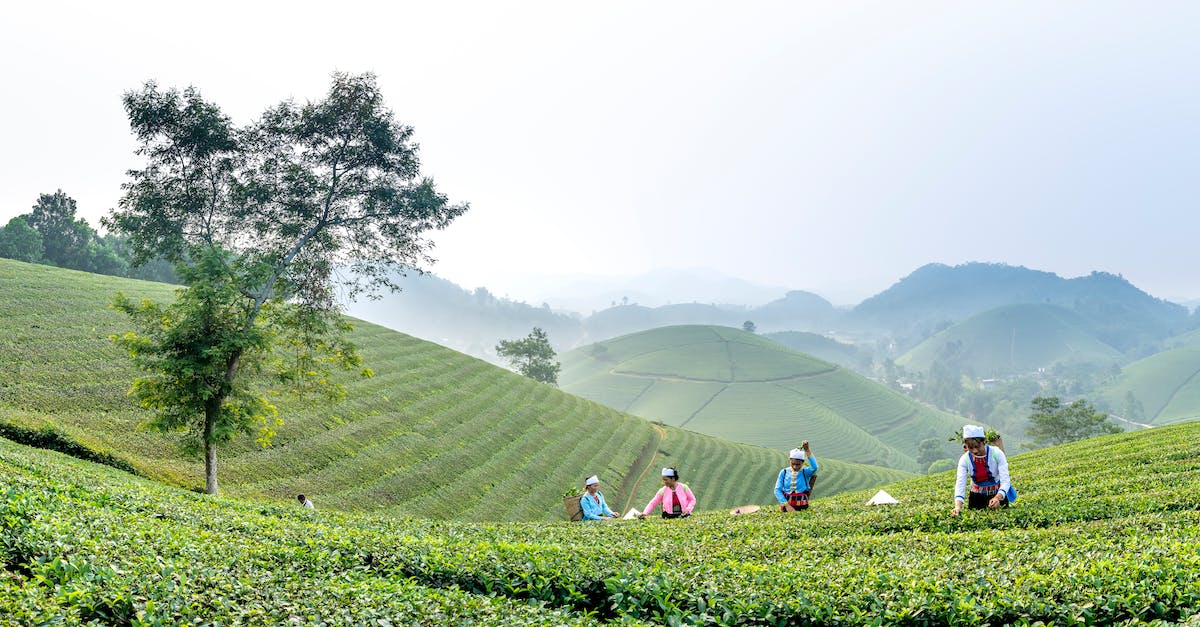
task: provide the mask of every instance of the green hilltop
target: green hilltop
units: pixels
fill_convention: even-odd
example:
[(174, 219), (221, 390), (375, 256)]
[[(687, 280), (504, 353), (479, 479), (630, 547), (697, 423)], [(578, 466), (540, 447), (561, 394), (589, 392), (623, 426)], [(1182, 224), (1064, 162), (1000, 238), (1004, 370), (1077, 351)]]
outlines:
[(917, 472), (917, 445), (925, 438), (945, 438), (961, 426), (962, 418), (927, 407), (844, 368), (739, 329), (713, 326), (673, 326), (639, 332), (576, 349), (562, 356), (561, 388), (622, 411), (723, 438), (783, 450), (796, 446), (798, 439), (810, 439), (817, 455)]
[[(1200, 419), (1200, 342), (1151, 355), (1125, 366), (1120, 375), (1100, 392), (1100, 396), (1113, 411), (1129, 422), (1157, 425)], [(1127, 401), (1131, 398), (1136, 402), (1135, 415), (1126, 415), (1132, 407)]]
[(914, 371), (926, 371), (936, 362), (956, 361), (963, 371), (980, 376), (997, 376), (1031, 372), (1041, 368), (1082, 363), (1109, 365), (1121, 361), (1121, 352), (1093, 337), (1087, 330), (1089, 324), (1076, 313), (1055, 305), (1034, 303), (1001, 306), (975, 315), (936, 334), (897, 359), (896, 363)]
[[(387, 511), (431, 518), (473, 520), (543, 520), (563, 517), (562, 492), (598, 472), (612, 508), (642, 507), (658, 486), (658, 467), (676, 464), (706, 509), (770, 502), (774, 475), (787, 461), (776, 451), (721, 440), (687, 430), (659, 426), (563, 392), (452, 350), (371, 324), (356, 321), (352, 337), (376, 375), (368, 380), (346, 376), (349, 398), (335, 405), (284, 397), (276, 401), (286, 422), (270, 447), (263, 450), (246, 437), (220, 449), (217, 465), (224, 494), (271, 500), (291, 500), (298, 493), (309, 494), (322, 509)], [(147, 416), (126, 394), (138, 373), (108, 337), (128, 330), (126, 318), (107, 306), (118, 289), (135, 298), (172, 299), (173, 286), (0, 260), (0, 318), (6, 322), (0, 338), (0, 424), (31, 430), (49, 427), (88, 449), (114, 457), (146, 476), (195, 490), (202, 485), (203, 462), (180, 451), (177, 436), (137, 429)], [(830, 460), (822, 463), (821, 495), (880, 485), (906, 476), (897, 471)]]
[(0, 441), (0, 612), (6, 624), (373, 624), (589, 625), (610, 624), (865, 624), (932, 625), (1023, 624), (1200, 624), (1200, 495), (1193, 487), (1200, 468), (1200, 423), (1195, 422), (1088, 440), (1011, 457), (1010, 466), (1021, 496), (1011, 508), (950, 516), (951, 473), (905, 480), (887, 488), (900, 504), (873, 508), (864, 505), (870, 490), (817, 499), (808, 511), (795, 515), (701, 513), (688, 520), (477, 524), (328, 511), (197, 494), (47, 451)]

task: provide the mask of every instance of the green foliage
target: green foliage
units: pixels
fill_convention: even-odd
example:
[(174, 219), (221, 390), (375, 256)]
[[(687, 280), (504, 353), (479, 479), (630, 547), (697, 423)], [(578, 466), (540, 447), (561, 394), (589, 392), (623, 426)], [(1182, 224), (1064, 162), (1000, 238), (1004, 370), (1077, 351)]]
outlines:
[(1105, 434), (1119, 433), (1121, 429), (1109, 420), (1107, 414), (1098, 411), (1089, 403), (1082, 399), (1077, 400), (1063, 407), (1058, 397), (1040, 397), (1033, 398), (1032, 405), (1033, 413), (1028, 417), (1032, 427), (1026, 432), (1039, 445), (1056, 445)]
[[(195, 89), (162, 91), (152, 81), (123, 101), (147, 167), (132, 171), (119, 207), (104, 223), (127, 239), (133, 258), (140, 263), (158, 257), (174, 263), (188, 290), (166, 309), (135, 305), (119, 297), (116, 307), (130, 315), (141, 331), (118, 340), (150, 375), (135, 383), (133, 393), (145, 407), (159, 413), (153, 424), (161, 428), (188, 427), (205, 450), (206, 491), (216, 493), (216, 445), (258, 423), (260, 443), (269, 443), (280, 423), (274, 405), (252, 390), (249, 380), (271, 365), (274, 377), (289, 388), (341, 397), (342, 390), (319, 365), (360, 366), (354, 346), (342, 338), (348, 327), (338, 321), (335, 264), (347, 262), (353, 271), (344, 283), (350, 295), (391, 284), (388, 271), (427, 262), (425, 231), (443, 227), (467, 209), (465, 205), (451, 205), (420, 172), (411, 128), (396, 122), (371, 75), (336, 74), (325, 99), (301, 105), (288, 101), (268, 109), (256, 123), (240, 128)], [(292, 357), (285, 367), (282, 359), (271, 359), (282, 352)]]
[(538, 327), (534, 327), (528, 337), (517, 340), (501, 340), (495, 348), (497, 355), (507, 360), (523, 375), (540, 382), (555, 385), (562, 365), (554, 359), (556, 355), (544, 331)]
[(108, 452), (97, 451), (87, 447), (74, 440), (52, 425), (45, 425), (36, 429), (0, 421), (0, 437), (29, 446), (57, 451), (77, 458), (110, 466), (134, 474), (139, 474), (136, 468), (128, 462)]
[(206, 498), (49, 453), (0, 442), (0, 605), (11, 622), (170, 624), (196, 623), (477, 624), (489, 625), (622, 623), (679, 624), (906, 624), (1126, 624), (1186, 622), (1200, 613), (1200, 505), (1192, 478), (1200, 471), (1199, 422), (1042, 450), (1009, 458), (1023, 489), (1019, 506), (949, 517), (951, 475), (906, 480), (887, 488), (901, 503), (887, 508), (865, 508), (866, 491), (818, 501), (804, 515), (700, 513), (684, 521), (621, 521), (584, 527), (570, 523), (469, 524), (303, 510), (294, 505)]
[(756, 324), (752, 321), (748, 320), (742, 323), (742, 329), (749, 333), (755, 333), (757, 329)]
[(29, 224), (27, 220), (19, 216), (11, 219), (0, 231), (0, 257), (34, 263), (40, 262), (43, 258), (44, 248), (41, 234)]

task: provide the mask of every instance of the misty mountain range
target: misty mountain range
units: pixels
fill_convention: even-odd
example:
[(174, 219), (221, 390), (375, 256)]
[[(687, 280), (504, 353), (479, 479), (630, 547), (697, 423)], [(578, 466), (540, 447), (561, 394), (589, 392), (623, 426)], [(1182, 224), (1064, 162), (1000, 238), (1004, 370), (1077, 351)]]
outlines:
[[(1046, 303), (1069, 309), (1086, 321), (1088, 332), (1122, 352), (1148, 352), (1160, 340), (1198, 326), (1197, 316), (1190, 315), (1187, 307), (1153, 297), (1116, 275), (1098, 272), (1069, 280), (1052, 273), (996, 263), (971, 263), (955, 266), (928, 264), (897, 281), (894, 285), (851, 308), (838, 308), (817, 294), (793, 290), (759, 306), (717, 300), (644, 307), (626, 296), (589, 315), (497, 297), (484, 287), (468, 290), (432, 274), (400, 278), (401, 292), (348, 305), (348, 314), (496, 362), (493, 348), (500, 339), (522, 338), (535, 326), (543, 328), (559, 351), (646, 329), (679, 324), (708, 324), (740, 327), (751, 321), (759, 333), (795, 331), (811, 332), (863, 345), (883, 340), (906, 349), (937, 331), (979, 313), (1014, 303)], [(729, 292), (745, 296), (763, 288), (753, 286)], [(599, 293), (616, 294), (622, 290), (595, 285)], [(736, 281), (720, 276), (707, 286)], [(685, 276), (672, 285), (676, 290), (688, 283)], [(670, 284), (665, 272), (655, 279)]]

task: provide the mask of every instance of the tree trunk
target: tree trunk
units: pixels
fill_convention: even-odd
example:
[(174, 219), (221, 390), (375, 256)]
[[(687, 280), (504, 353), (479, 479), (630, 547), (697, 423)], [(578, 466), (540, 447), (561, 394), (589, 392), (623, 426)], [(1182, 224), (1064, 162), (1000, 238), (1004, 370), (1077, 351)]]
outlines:
[(219, 403), (214, 406), (211, 402), (206, 404), (205, 413), (204, 443), (205, 461), (205, 478), (206, 482), (205, 493), (214, 495), (218, 493), (218, 488), (216, 466), (216, 459), (217, 445), (214, 440), (215, 430), (216, 414), (219, 410)]

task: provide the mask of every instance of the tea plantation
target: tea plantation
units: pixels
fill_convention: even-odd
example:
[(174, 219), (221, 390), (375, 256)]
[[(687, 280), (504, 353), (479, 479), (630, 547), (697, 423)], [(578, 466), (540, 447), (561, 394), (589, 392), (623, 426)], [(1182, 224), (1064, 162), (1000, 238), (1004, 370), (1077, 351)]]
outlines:
[(689, 519), (587, 523), (462, 523), (310, 510), (247, 500), (207, 497), (129, 475), (112, 468), (0, 440), (0, 622), (7, 624), (494, 624), (498, 625), (627, 623), (905, 625), (1200, 623), (1200, 446), (1200, 422), (1105, 437), (1016, 456), (1010, 460), (1021, 499), (1011, 508), (949, 516), (951, 475), (912, 478), (887, 488), (901, 503), (883, 508), (864, 507), (869, 491), (819, 499), (803, 514), (760, 513), (736, 517), (708, 511)]
[(960, 427), (964, 419), (926, 406), (844, 368), (740, 329), (713, 326), (681, 325), (639, 332), (576, 349), (562, 356), (561, 388), (619, 410), (724, 439), (785, 450), (796, 445), (780, 437), (780, 433), (802, 433), (814, 443), (821, 442), (820, 453), (833, 458), (915, 472), (925, 469), (916, 461), (918, 444), (926, 438), (943, 438)]
[[(466, 520), (552, 520), (566, 518), (560, 497), (568, 487), (580, 488), (584, 477), (599, 472), (611, 507), (623, 509), (643, 505), (659, 486), (658, 467), (677, 464), (705, 508), (725, 508), (769, 500), (775, 474), (787, 461), (779, 451), (725, 441), (691, 431), (654, 425), (437, 345), (368, 323), (356, 322), (353, 335), (374, 378), (343, 377), (349, 398), (333, 405), (281, 396), (277, 402), (285, 422), (271, 448), (261, 449), (248, 437), (221, 448), (217, 459), (222, 491), (230, 495), (291, 502), (297, 493), (308, 493), (322, 509), (371, 510), (431, 518)], [(199, 456), (181, 453), (175, 437), (137, 428), (148, 417), (126, 394), (138, 373), (108, 337), (128, 331), (128, 321), (108, 306), (118, 289), (133, 298), (172, 299), (173, 286), (85, 273), (0, 259), (0, 435), (8, 428), (49, 435), (156, 479), (191, 489), (203, 484), (203, 464)], [(823, 468), (819, 491), (823, 495), (881, 485), (910, 475), (899, 471), (832, 460), (818, 436), (782, 430), (774, 435), (787, 448), (811, 438)]]

